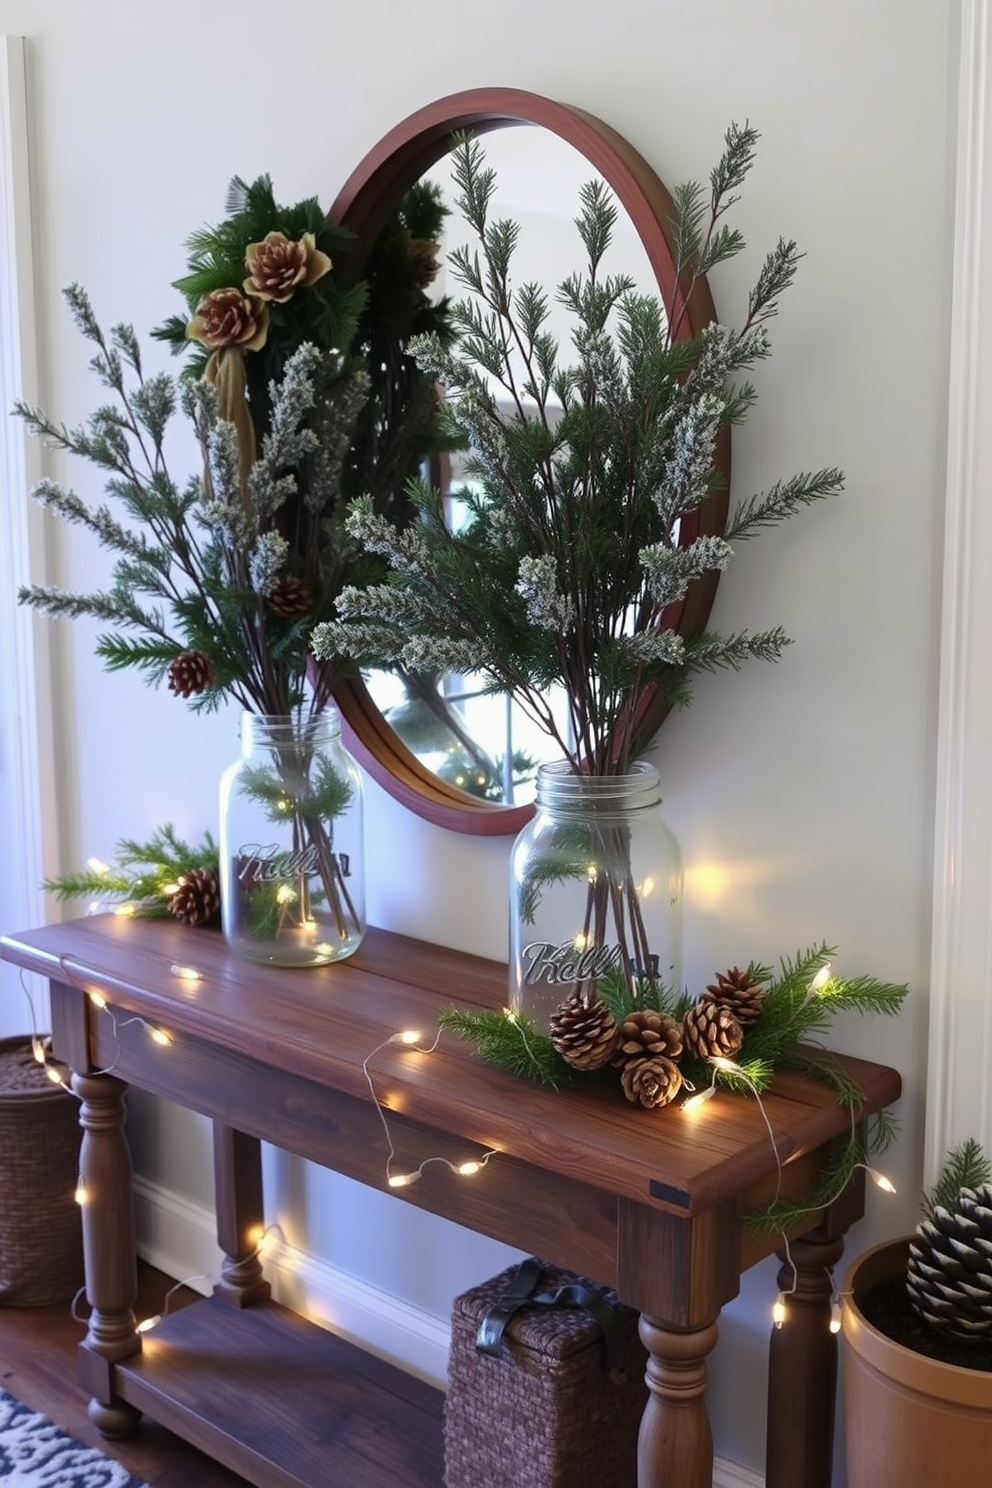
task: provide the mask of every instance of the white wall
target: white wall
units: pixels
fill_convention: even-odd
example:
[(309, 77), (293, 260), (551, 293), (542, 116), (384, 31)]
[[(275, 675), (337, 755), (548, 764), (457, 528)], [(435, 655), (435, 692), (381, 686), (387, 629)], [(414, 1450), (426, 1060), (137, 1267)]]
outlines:
[[(739, 318), (762, 255), (781, 232), (807, 251), (774, 333), (774, 356), (759, 374), (760, 403), (734, 445), (734, 491), (742, 496), (796, 470), (836, 463), (847, 471), (847, 494), (745, 545), (721, 584), (712, 620), (723, 629), (783, 624), (796, 642), (777, 666), (703, 679), (691, 709), (665, 722), (654, 754), (689, 873), (684, 972), (691, 987), (742, 957), (773, 960), (823, 938), (839, 946), (838, 969), (910, 982), (913, 996), (898, 1023), (844, 1019), (833, 1045), (897, 1064), (905, 1077), (901, 1140), (890, 1164), (901, 1197), (872, 1200), (851, 1248), (912, 1224), (919, 1185), (925, 1067), (956, 72), (956, 9), (924, 0), (618, 0), (561, 7), (527, 0), (436, 0), (430, 12), (399, 0), (368, 0), (359, 7), (178, 0), (158, 12), (128, 0), (0, 0), (0, 32), (27, 36), (42, 401), (70, 423), (89, 413), (97, 392), (56, 292), (72, 278), (87, 286), (99, 316), (148, 328), (179, 307), (168, 283), (184, 270), (187, 233), (221, 214), (229, 176), (271, 172), (280, 200), (316, 193), (329, 202), (362, 154), (412, 109), (453, 90), (494, 83), (533, 89), (593, 111), (630, 138), (667, 182), (706, 175), (732, 118), (761, 129), (758, 161), (737, 215), (751, 249), (713, 277), (721, 315)], [(93, 630), (79, 624), (57, 635), (65, 679), (55, 700), (68, 788), (59, 804), (66, 868), (169, 819), (190, 836), (214, 825), (216, 777), (237, 746), (234, 716), (198, 719), (132, 677), (105, 675), (92, 659)], [(337, 1179), (277, 1165), (274, 1180), (301, 1243), (343, 1270), (442, 1317), (453, 1292), (499, 1266), (504, 1251)], [(475, 841), (426, 826), (369, 786), (370, 918), (383, 925), (493, 955), (505, 954), (505, 841)], [(712, 1411), (718, 1452), (752, 1468), (763, 1460), (763, 1361), (773, 1280), (764, 1266), (725, 1315), (713, 1369)], [(137, 1102), (139, 1170), (195, 1202), (209, 1198), (208, 1150), (196, 1121)], [(89, 546), (58, 537), (56, 576), (83, 588), (105, 570)], [(95, 495), (89, 471), (51, 469)]]

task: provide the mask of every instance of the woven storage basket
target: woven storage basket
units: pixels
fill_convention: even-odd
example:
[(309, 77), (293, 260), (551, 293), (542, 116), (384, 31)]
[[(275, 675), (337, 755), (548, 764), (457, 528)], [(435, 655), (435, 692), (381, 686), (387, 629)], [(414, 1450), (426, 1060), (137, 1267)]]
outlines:
[(79, 1110), (77, 1099), (49, 1080), (40, 1064), (34, 1059), (30, 1039), (19, 1037), (0, 1040), (0, 1305), (39, 1306), (70, 1299), (84, 1281), (80, 1212), (74, 1198), (80, 1141)]
[[(637, 1437), (647, 1393), (644, 1377), (646, 1353), (637, 1335), (637, 1311), (620, 1303), (615, 1292), (594, 1288), (619, 1314), (624, 1380), (615, 1384), (607, 1375), (603, 1335), (596, 1321), (579, 1309), (536, 1309), (524, 1306), (507, 1323), (498, 1357), (476, 1350), (478, 1326), (486, 1312), (508, 1289), (517, 1270), (513, 1267), (454, 1299), (445, 1412), (445, 1488), (632, 1488), (636, 1488)], [(553, 1289), (574, 1284), (589, 1288), (593, 1284), (559, 1268), (545, 1264), (541, 1287)]]

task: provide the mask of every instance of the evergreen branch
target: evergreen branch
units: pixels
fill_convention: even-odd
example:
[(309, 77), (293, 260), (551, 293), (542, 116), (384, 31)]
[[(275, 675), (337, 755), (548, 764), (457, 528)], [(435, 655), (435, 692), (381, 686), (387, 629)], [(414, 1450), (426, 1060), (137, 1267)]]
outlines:
[(948, 1151), (941, 1172), (932, 1188), (921, 1195), (921, 1209), (926, 1219), (933, 1219), (937, 1207), (952, 1211), (963, 1187), (973, 1190), (992, 1181), (992, 1165), (981, 1144), (975, 1139), (970, 1137)]
[(748, 538), (757, 528), (770, 526), (788, 518), (801, 508), (823, 498), (839, 494), (844, 486), (844, 476), (838, 469), (831, 468), (812, 473), (801, 473), (771, 487), (768, 492), (750, 497), (735, 510), (726, 534), (728, 540)]
[(190, 844), (179, 838), (170, 823), (156, 829), (146, 842), (125, 838), (117, 842), (112, 865), (75, 871), (44, 881), (43, 888), (60, 900), (95, 897), (123, 899), (134, 903), (136, 916), (159, 917), (169, 913), (170, 889), (185, 874), (199, 869), (218, 875), (218, 847), (209, 831), (198, 844)]
[(442, 1009), (438, 1017), (439, 1026), (455, 1033), (462, 1038), (475, 1043), (480, 1057), (494, 1068), (558, 1089), (573, 1082), (576, 1073), (557, 1052), (549, 1039), (538, 1033), (533, 1023), (523, 1015), (485, 1011), (474, 1012), (451, 1007)]
[(787, 1234), (806, 1222), (806, 1228), (814, 1215), (836, 1201), (851, 1182), (858, 1168), (865, 1164), (866, 1154), (863, 1140), (857, 1127), (853, 1125), (849, 1135), (838, 1139), (832, 1144), (831, 1153), (814, 1188), (800, 1200), (780, 1199), (762, 1208), (745, 1214), (745, 1223), (753, 1235)]

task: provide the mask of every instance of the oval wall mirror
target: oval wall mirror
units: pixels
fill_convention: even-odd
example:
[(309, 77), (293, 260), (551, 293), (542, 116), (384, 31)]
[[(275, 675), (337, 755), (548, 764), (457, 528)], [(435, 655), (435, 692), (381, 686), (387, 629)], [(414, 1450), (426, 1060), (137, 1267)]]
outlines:
[[(693, 336), (716, 315), (707, 285), (697, 279), (690, 303), (683, 302), (667, 235), (672, 199), (641, 155), (605, 124), (580, 110), (518, 89), (480, 89), (450, 95), (409, 116), (373, 148), (344, 185), (329, 216), (356, 235), (348, 270), (359, 276), (377, 236), (407, 190), (422, 178), (437, 182), (449, 207), (455, 198), (446, 162), (455, 132), (468, 130), (487, 135), (486, 156), (498, 179), (495, 215), (511, 217), (521, 225), (518, 283), (532, 278), (552, 288), (581, 265), (581, 244), (573, 225), (580, 185), (598, 174), (612, 191), (620, 211), (612, 250), (611, 271), (630, 274), (640, 291), (659, 294), (680, 339)], [(547, 743), (527, 733), (506, 699), (483, 694), (470, 678), (445, 679), (440, 691), (433, 680), (371, 673), (339, 684), (335, 693), (353, 751), (370, 774), (392, 795), (425, 819), (453, 830), (488, 835), (516, 833), (533, 813), (533, 776)], [(681, 542), (725, 528), (729, 482), (729, 432), (719, 446), (720, 489), (678, 534)], [(701, 631), (708, 618), (718, 578), (716, 572), (697, 582), (666, 622), (686, 634)], [(458, 294), (458, 286), (445, 281), (445, 254), (471, 239), (467, 226), (452, 211), (440, 249), (437, 292)], [(442, 479), (458, 492), (457, 456), (442, 465)], [(667, 709), (660, 701), (644, 720), (651, 732), (661, 724)]]

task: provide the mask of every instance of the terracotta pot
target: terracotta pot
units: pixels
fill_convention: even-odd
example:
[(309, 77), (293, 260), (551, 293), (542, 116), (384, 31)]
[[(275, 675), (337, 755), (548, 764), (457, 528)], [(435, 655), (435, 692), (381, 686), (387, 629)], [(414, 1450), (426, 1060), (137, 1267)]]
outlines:
[(929, 1358), (898, 1344), (872, 1326), (860, 1311), (859, 1301), (875, 1283), (906, 1272), (909, 1236), (870, 1249), (852, 1263), (844, 1279), (842, 1293), (846, 1459), (848, 1488), (951, 1488), (976, 1479), (977, 1464), (992, 1461), (992, 1373), (950, 1365)]

